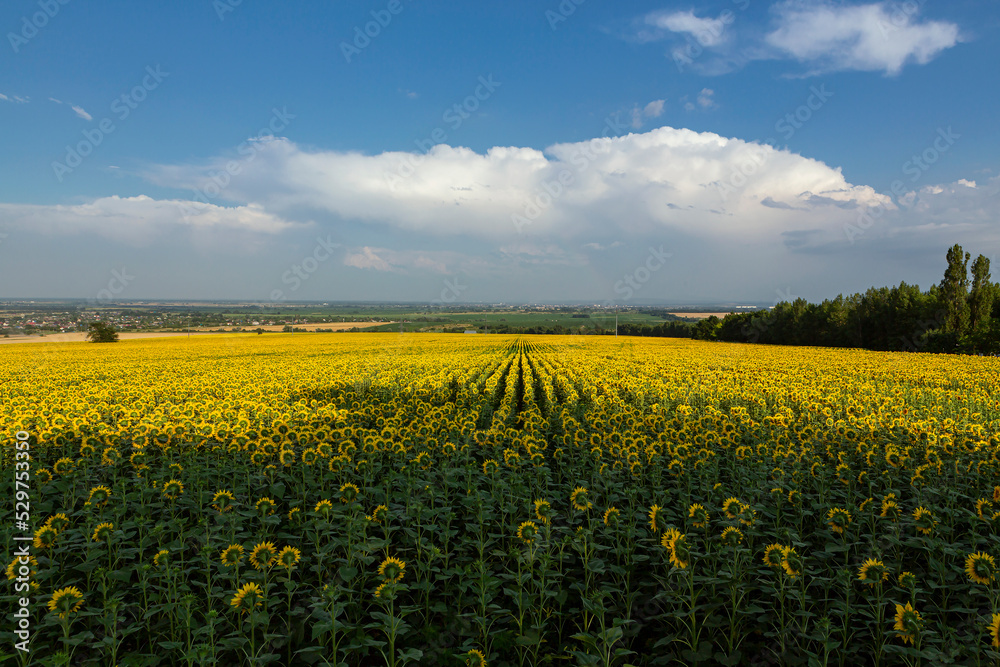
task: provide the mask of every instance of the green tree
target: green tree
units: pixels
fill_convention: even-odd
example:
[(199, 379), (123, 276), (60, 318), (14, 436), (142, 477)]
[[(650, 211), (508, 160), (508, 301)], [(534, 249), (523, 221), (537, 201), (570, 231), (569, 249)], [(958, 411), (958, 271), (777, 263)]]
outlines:
[(99, 343), (109, 343), (118, 342), (119, 336), (117, 331), (114, 326), (105, 322), (94, 322), (89, 325), (90, 330), (86, 337), (90, 342)]
[(941, 284), (941, 294), (944, 306), (947, 311), (944, 332), (953, 332), (960, 336), (967, 331), (969, 323), (968, 287), (969, 283), (967, 270), (970, 254), (964, 251), (960, 245), (956, 244), (948, 250), (947, 255), (948, 266)]
[(979, 254), (972, 266), (972, 286), (969, 298), (970, 308), (970, 327), (972, 331), (986, 331), (990, 326), (995, 292), (994, 287), (990, 281), (991, 277), (990, 270), (990, 260)]

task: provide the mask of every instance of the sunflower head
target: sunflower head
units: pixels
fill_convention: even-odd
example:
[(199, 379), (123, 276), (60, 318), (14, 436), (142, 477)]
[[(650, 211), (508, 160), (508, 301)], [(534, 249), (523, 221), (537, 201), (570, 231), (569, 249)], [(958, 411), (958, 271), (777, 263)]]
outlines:
[(919, 635), (923, 628), (923, 622), (919, 613), (912, 606), (910, 602), (905, 605), (896, 604), (896, 611), (894, 628), (897, 634), (904, 644), (908, 642), (913, 644)]
[(723, 530), (720, 537), (723, 544), (730, 547), (735, 547), (740, 545), (743, 541), (744, 537), (741, 531), (735, 527), (729, 526)]
[(465, 655), (465, 662), (468, 667), (486, 667), (487, 663), (485, 656), (482, 652), (476, 649), (470, 649)]
[(290, 572), (300, 560), (301, 556), (301, 552), (296, 548), (289, 546), (285, 546), (278, 554), (276, 558), (276, 562), (278, 566), (283, 568)]
[(341, 501), (345, 503), (351, 503), (356, 499), (360, 492), (359, 488), (352, 483), (345, 483), (340, 487), (339, 492), (341, 497)]
[(730, 497), (723, 501), (722, 508), (723, 513), (725, 513), (728, 519), (732, 520), (736, 519), (742, 504), (738, 498), (734, 497)]
[(929, 510), (923, 507), (918, 507), (912, 514), (916, 530), (924, 535), (928, 536), (932, 534), (933, 530), (937, 524), (935, 517)]
[(994, 613), (990, 622), (987, 627), (991, 640), (991, 645), (995, 648), (1000, 648), (1000, 614)]
[(977, 516), (982, 519), (987, 519), (992, 512), (993, 508), (993, 503), (989, 500), (985, 498), (980, 498), (975, 505)]
[(784, 546), (773, 542), (764, 549), (763, 562), (770, 567), (777, 569), (783, 569), (784, 553), (783, 555)]
[(154, 566), (158, 568), (162, 568), (166, 567), (169, 563), (169, 558), (170, 552), (166, 549), (162, 549), (157, 552), (153, 559)]
[(231, 600), (230, 604), (234, 609), (241, 613), (250, 613), (257, 607), (262, 606), (263, 592), (258, 583), (247, 583), (237, 591)]
[(802, 556), (796, 551), (794, 547), (786, 546), (782, 550), (782, 560), (781, 565), (786, 574), (793, 579), (800, 575), (802, 571)]
[(666, 525), (666, 519), (663, 514), (662, 509), (659, 505), (653, 504), (648, 513), (650, 530), (655, 534), (665, 529)]
[(275, 502), (270, 497), (264, 497), (255, 502), (255, 509), (260, 516), (265, 517), (274, 513), (275, 509)]
[(688, 516), (692, 521), (692, 525), (696, 528), (703, 528), (707, 527), (709, 519), (709, 514), (702, 504), (695, 503), (690, 506), (688, 512)]
[(967, 557), (965, 565), (965, 571), (971, 580), (976, 583), (985, 585), (991, 583), (995, 577), (996, 569), (995, 563), (992, 556), (983, 552), (975, 552)]
[(220, 555), (220, 562), (227, 567), (234, 567), (239, 565), (243, 557), (244, 549), (242, 545), (235, 544), (231, 544), (222, 551)]
[(883, 500), (881, 507), (880, 517), (888, 519), (893, 522), (897, 522), (901, 514), (901, 510), (898, 504), (893, 500)]
[(104, 522), (99, 524), (94, 530), (92, 536), (92, 540), (96, 542), (110, 540), (114, 529), (113, 524), (108, 522)]
[(538, 536), (537, 526), (533, 521), (526, 521), (521, 523), (517, 530), (517, 537), (527, 544), (532, 544)]
[(828, 513), (827, 518), (828, 524), (831, 530), (838, 534), (843, 535), (847, 527), (851, 522), (851, 516), (848, 510), (843, 508), (832, 508)]
[(669, 553), (669, 559), (672, 565), (680, 569), (685, 569), (688, 565), (690, 561), (690, 551), (685, 535), (679, 534), (670, 540), (668, 547)]
[(870, 586), (879, 586), (890, 577), (888, 570), (882, 561), (877, 559), (867, 558), (858, 571), (858, 580)]
[(258, 543), (252, 550), (249, 558), (252, 566), (259, 570), (264, 570), (272, 565), (277, 556), (277, 551), (272, 541)]
[(112, 494), (109, 488), (105, 486), (96, 486), (91, 489), (86, 506), (100, 507), (106, 504), (110, 499)]
[(898, 577), (898, 583), (901, 588), (912, 591), (916, 588), (917, 582), (916, 576), (912, 572), (904, 571)]
[(372, 522), (382, 524), (388, 519), (388, 505), (380, 504), (373, 510), (371, 515), (367, 518)]
[(545, 499), (536, 499), (534, 502), (536, 518), (543, 523), (550, 523), (552, 512), (551, 504)]
[(404, 575), (405, 567), (405, 562), (393, 557), (389, 557), (382, 561), (379, 567), (378, 572), (379, 576), (386, 582), (390, 582), (394, 583), (402, 580)]
[(62, 532), (64, 530), (70, 525), (70, 521), (66, 514), (62, 513), (57, 513), (47, 520), (45, 525), (50, 526), (58, 532)]
[(162, 493), (168, 500), (175, 500), (180, 497), (184, 490), (184, 486), (183, 483), (176, 479), (171, 479), (163, 484)]
[(73, 468), (73, 460), (65, 457), (56, 461), (53, 465), (52, 469), (55, 474), (60, 475), (65, 475), (71, 472)]
[(573, 507), (579, 511), (585, 511), (592, 507), (592, 504), (589, 499), (589, 493), (586, 487), (579, 486), (574, 489), (570, 496), (570, 502)]
[(235, 502), (235, 497), (229, 490), (220, 490), (214, 494), (213, 499), (212, 507), (221, 513), (231, 510)]
[(49, 611), (57, 614), (61, 618), (66, 618), (71, 614), (79, 610), (82, 606), (84, 601), (84, 597), (81, 591), (75, 585), (57, 590), (53, 594), (48, 604)]
[(603, 516), (603, 522), (605, 526), (612, 527), (616, 526), (620, 518), (620, 511), (615, 507), (610, 507), (605, 512)]
[(756, 510), (752, 509), (750, 505), (746, 504), (741, 504), (737, 516), (740, 524), (749, 527), (755, 523), (756, 517)]
[(664, 530), (660, 540), (661, 546), (669, 550), (671, 541), (677, 537), (681, 535), (680, 531), (675, 528), (671, 527)]
[(324, 518), (328, 518), (330, 513), (333, 509), (333, 505), (331, 501), (326, 499), (323, 499), (316, 503), (314, 508), (314, 512), (324, 517)]

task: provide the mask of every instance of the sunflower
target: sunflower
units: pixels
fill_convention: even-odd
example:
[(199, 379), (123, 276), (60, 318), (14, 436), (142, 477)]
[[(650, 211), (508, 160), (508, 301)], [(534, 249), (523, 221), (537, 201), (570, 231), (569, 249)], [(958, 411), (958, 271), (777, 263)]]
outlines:
[(28, 564), (21, 561), (22, 556), (15, 556), (6, 569), (6, 576), (8, 580), (13, 580), (19, 576), (32, 576), (37, 573), (38, 562), (34, 556), (28, 556)]
[(235, 500), (234, 494), (227, 490), (220, 490), (214, 494), (213, 499), (212, 507), (221, 513), (231, 510)]
[(385, 599), (387, 600), (392, 599), (393, 596), (391, 587), (388, 582), (383, 582), (378, 585), (373, 594), (376, 599)]
[(896, 604), (896, 611), (894, 628), (897, 632), (904, 644), (908, 642), (914, 644), (923, 627), (923, 622), (919, 613), (914, 609), (909, 602), (905, 606)]
[(224, 566), (229, 567), (238, 566), (242, 561), (244, 550), (243, 546), (238, 544), (231, 544), (220, 553), (220, 561)]
[(35, 531), (34, 536), (33, 545), (35, 549), (40, 549), (49, 548), (53, 546), (58, 535), (58, 531), (50, 525), (44, 525)]
[(880, 517), (889, 519), (894, 522), (898, 521), (901, 513), (901, 510), (898, 504), (892, 500), (883, 500), (881, 507)]
[(784, 549), (783, 545), (772, 543), (765, 548), (764, 554), (762, 559), (765, 564), (773, 568), (779, 569), (783, 569), (783, 565), (784, 557), (783, 553)]
[(166, 549), (162, 549), (157, 552), (153, 559), (154, 567), (165, 567), (169, 562), (169, 556), (170, 552)]
[(484, 475), (488, 475), (492, 472), (496, 471), (499, 466), (498, 462), (492, 459), (488, 459), (483, 462), (482, 467)]
[(404, 575), (405, 567), (405, 562), (393, 557), (387, 557), (380, 565), (378, 569), (378, 574), (386, 583), (390, 582), (394, 583), (402, 580)]
[(538, 520), (546, 524), (550, 522), (552, 511), (551, 504), (545, 499), (536, 499), (534, 502), (535, 512)]
[(356, 499), (360, 492), (359, 488), (352, 483), (345, 483), (340, 487), (339, 492), (341, 496), (341, 501), (345, 503), (351, 503)]
[(287, 518), (290, 523), (295, 523), (300, 517), (301, 508), (297, 507), (292, 507), (287, 514)]
[(576, 509), (580, 511), (585, 511), (592, 507), (592, 503), (589, 501), (587, 488), (581, 486), (574, 489), (570, 497), (570, 504)]
[(672, 527), (665, 529), (660, 541), (661, 545), (665, 548), (670, 549), (670, 542), (681, 534), (679, 530)]
[(84, 601), (84, 597), (81, 591), (75, 586), (69, 586), (55, 591), (48, 603), (49, 610), (58, 614), (59, 618), (66, 619), (70, 614), (79, 610), (82, 606)]
[(976, 512), (979, 518), (984, 519), (988, 518), (984, 514), (984, 512), (990, 512), (993, 508), (993, 503), (989, 500), (985, 498), (981, 498), (976, 502), (975, 509), (976, 507)]
[(912, 516), (914, 520), (916, 530), (924, 535), (929, 536), (932, 532), (937, 523), (933, 514), (927, 509), (923, 507), (919, 507), (914, 511)]
[(744, 537), (741, 531), (735, 527), (729, 526), (723, 530), (720, 537), (723, 544), (731, 547), (735, 547), (741, 544), (744, 538)]
[(382, 523), (388, 519), (388, 505), (380, 504), (373, 510), (371, 515), (366, 518), (375, 523)]
[(695, 503), (690, 506), (688, 512), (688, 516), (692, 521), (692, 526), (696, 528), (706, 528), (709, 521), (709, 514), (702, 504)]
[(898, 577), (898, 583), (900, 587), (908, 590), (912, 590), (916, 587), (917, 581), (916, 577), (912, 572), (904, 571)]
[(255, 608), (262, 605), (263, 591), (257, 583), (247, 583), (236, 592), (230, 603), (233, 608), (241, 613), (249, 613)]
[(301, 557), (301, 551), (296, 548), (289, 546), (285, 546), (278, 554), (276, 559), (277, 565), (284, 568), (289, 572), (292, 570), (299, 561)]
[(828, 524), (831, 530), (838, 534), (843, 535), (847, 526), (851, 523), (851, 516), (848, 510), (841, 508), (832, 508), (827, 515)]
[(871, 497), (870, 497), (865, 500), (859, 505), (858, 510), (860, 512), (864, 512), (865, 508), (875, 500)]
[(802, 558), (794, 548), (790, 546), (785, 546), (782, 550), (782, 561), (781, 566), (790, 578), (794, 578), (801, 574), (802, 568)]
[(487, 667), (487, 662), (483, 653), (476, 649), (471, 649), (466, 654), (466, 663), (467, 667)]
[(607, 526), (612, 526), (617, 525), (620, 517), (620, 513), (618, 509), (612, 506), (606, 510), (603, 516), (603, 523)]
[(171, 479), (163, 484), (162, 493), (168, 500), (175, 500), (183, 493), (184, 489), (183, 483), (176, 479)]
[(1000, 648), (1000, 614), (993, 613), (990, 624), (986, 627), (990, 634), (991, 640), (991, 645), (996, 648)]
[(722, 510), (730, 520), (736, 519), (742, 503), (737, 497), (731, 497), (723, 501)]
[(273, 514), (275, 510), (275, 502), (270, 497), (264, 497), (255, 502), (255, 511), (263, 517)]
[(858, 580), (871, 586), (880, 585), (889, 578), (889, 573), (883, 562), (879, 560), (871, 558), (867, 558), (859, 569), (858, 574)]
[(61, 532), (69, 526), (70, 521), (66, 514), (62, 513), (57, 513), (47, 519), (45, 525), (52, 527), (58, 532)]
[(321, 514), (324, 518), (328, 518), (330, 513), (333, 509), (333, 505), (331, 501), (326, 499), (323, 499), (316, 503), (313, 511), (318, 514)]
[(264, 570), (273, 563), (277, 556), (277, 551), (272, 541), (258, 543), (252, 550), (249, 559), (254, 568), (260, 570)]
[(105, 522), (99, 524), (94, 530), (92, 536), (92, 541), (100, 541), (109, 540), (114, 530), (113, 523)]
[(967, 557), (965, 564), (965, 571), (973, 582), (980, 584), (990, 584), (995, 576), (995, 563), (992, 556), (983, 552), (975, 552)]
[(527, 544), (532, 544), (537, 536), (537, 527), (535, 523), (531, 521), (526, 521), (521, 523), (517, 530), (517, 537)]
[(749, 504), (741, 504), (737, 516), (741, 524), (748, 527), (753, 526), (756, 518), (756, 510), (753, 510)]
[(685, 569), (688, 565), (690, 561), (690, 551), (686, 539), (686, 535), (679, 534), (670, 540), (668, 547), (669, 549), (669, 557), (671, 564), (680, 569)]
[(88, 499), (84, 506), (91, 506), (100, 507), (106, 504), (112, 496), (111, 490), (105, 486), (99, 486), (91, 488)]
[(52, 469), (55, 474), (60, 475), (66, 475), (72, 471), (74, 463), (72, 459), (64, 457), (56, 461), (53, 465)]
[(661, 508), (659, 505), (653, 504), (648, 513), (650, 527), (653, 533), (655, 534), (663, 528), (664, 520), (660, 512)]

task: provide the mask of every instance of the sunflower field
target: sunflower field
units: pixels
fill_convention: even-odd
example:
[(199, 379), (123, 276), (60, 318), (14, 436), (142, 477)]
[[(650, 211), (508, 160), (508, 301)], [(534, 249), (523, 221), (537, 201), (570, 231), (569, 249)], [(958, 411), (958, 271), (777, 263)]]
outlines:
[[(4, 609), (16, 608), (18, 582), (30, 586), (30, 649), (20, 652), (9, 612), (0, 631), (2, 664), (75, 665), (835, 665), (998, 664), (1000, 645), (1000, 359), (711, 343), (677, 339), (376, 334), (215, 335), (128, 341), (113, 345), (47, 344), (0, 346), (0, 411), (5, 501), (0, 511), (8, 586), (3, 592)], [(18, 433), (30, 443), (30, 528), (18, 530), (14, 503)], [(32, 545), (28, 562), (14, 554), (20, 544)]]

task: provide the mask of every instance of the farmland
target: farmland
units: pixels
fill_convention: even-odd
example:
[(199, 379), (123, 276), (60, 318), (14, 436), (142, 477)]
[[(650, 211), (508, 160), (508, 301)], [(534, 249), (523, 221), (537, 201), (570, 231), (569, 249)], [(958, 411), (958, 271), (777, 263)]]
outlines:
[[(1000, 660), (1000, 619), (995, 558), (1000, 557), (1000, 359), (603, 337), (340, 333), (129, 340), (115, 345), (55, 344), (0, 347), (0, 416), (7, 497), (13, 497), (17, 432), (30, 435), (31, 628), (30, 664), (366, 664), (614, 665), (699, 664), (972, 664)], [(8, 579), (18, 579), (13, 502), (1, 511)], [(4, 592), (6, 609), (18, 598), (11, 586)]]

